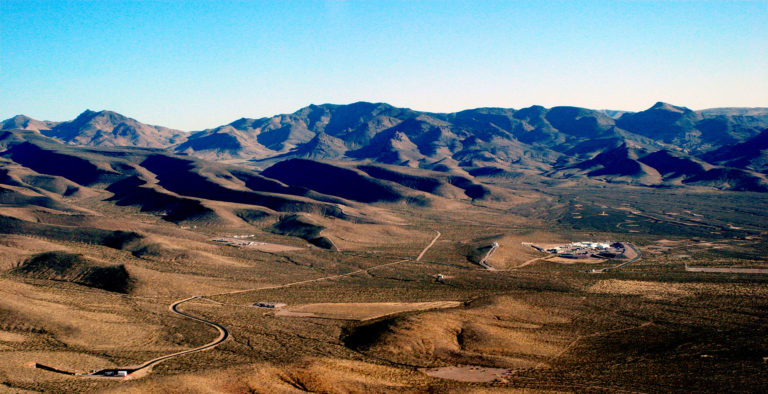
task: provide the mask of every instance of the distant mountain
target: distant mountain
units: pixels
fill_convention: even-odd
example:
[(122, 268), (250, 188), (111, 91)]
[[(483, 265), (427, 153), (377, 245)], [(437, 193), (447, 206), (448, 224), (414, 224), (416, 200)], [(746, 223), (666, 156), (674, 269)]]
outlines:
[(68, 144), (94, 146), (126, 146), (163, 148), (171, 152), (205, 159), (246, 163), (261, 170), (288, 159), (331, 160), (386, 164), (463, 174), (537, 174), (543, 176), (585, 177), (610, 182), (623, 182), (649, 185), (682, 186), (717, 168), (732, 168), (740, 171), (723, 170), (716, 178), (701, 182), (723, 189), (751, 187), (749, 182), (731, 182), (730, 178), (760, 178), (767, 166), (762, 131), (768, 129), (768, 117), (761, 108), (728, 108), (699, 111), (660, 102), (641, 112), (597, 110), (576, 107), (480, 108), (451, 113), (431, 113), (396, 107), (383, 103), (358, 102), (346, 105), (311, 105), (292, 113), (256, 119), (242, 118), (223, 126), (187, 134), (158, 126), (150, 126), (111, 111), (86, 111), (74, 120), (60, 123), (42, 122), (19, 116), (3, 122), (3, 129), (24, 128), (34, 130)]
[[(56, 124), (46, 129), (40, 129), (41, 133), (65, 143), (77, 145), (110, 147), (115, 146), (128, 146), (162, 148), (181, 142), (185, 139), (187, 133), (159, 126), (150, 126), (111, 111), (104, 111), (96, 112), (87, 110), (73, 120)], [(3, 129), (17, 128), (3, 125)]]
[(617, 110), (611, 110), (605, 109), (599, 111), (603, 113), (614, 119), (618, 119), (620, 117), (624, 114), (628, 112), (629, 111)]
[[(621, 136), (642, 143), (646, 138), (617, 129), (612, 119), (606, 115), (595, 111), (571, 107), (558, 107), (548, 110), (542, 107), (533, 107), (519, 111), (499, 108), (484, 108), (449, 114), (424, 113), (393, 107), (385, 104), (355, 103), (348, 106), (327, 105), (307, 107), (287, 117), (272, 118), (268, 120), (251, 120), (248, 124), (269, 124), (282, 131), (281, 136), (269, 130), (269, 138), (263, 137), (264, 129), (252, 128), (253, 138), (269, 149), (281, 149), (273, 154), (253, 158), (262, 161), (280, 158), (328, 158), (348, 160), (371, 160), (376, 162), (428, 168), (435, 163), (446, 160), (468, 167), (496, 164), (509, 165), (513, 163), (526, 168), (541, 168), (555, 162), (563, 152), (591, 138)], [(315, 134), (305, 142), (294, 143), (308, 137), (307, 132)], [(286, 149), (286, 145), (295, 145), (293, 149)]]
[(768, 192), (768, 179), (761, 173), (739, 169), (715, 166), (684, 153), (661, 150), (650, 153), (642, 148), (632, 147), (625, 143), (615, 148), (604, 151), (593, 158), (556, 171), (552, 175), (563, 178), (586, 177), (614, 183), (620, 183), (650, 186), (682, 186), (687, 185), (712, 187), (722, 190)]
[(57, 122), (43, 121), (36, 120), (23, 115), (17, 115), (13, 117), (0, 122), (0, 130), (19, 129), (36, 131), (49, 130), (58, 124)]
[(740, 116), (768, 116), (768, 107), (753, 107), (749, 108), (729, 107), (725, 107), (721, 108), (713, 108), (697, 111), (705, 115), (717, 115)]
[[(297, 157), (336, 156), (338, 152), (365, 146), (379, 132), (399, 124), (403, 118), (418, 116), (415, 111), (399, 109), (386, 104), (361, 103), (345, 105), (312, 105), (290, 114), (257, 119), (241, 118), (227, 125), (191, 134), (188, 142), (173, 148), (177, 151), (204, 157), (219, 157), (249, 159), (263, 159), (286, 154)], [(236, 137), (238, 145), (224, 145), (208, 140), (203, 143), (197, 142), (202, 139), (206, 139), (213, 134), (230, 134)], [(310, 152), (316, 148), (322, 151), (315, 153)], [(339, 140), (343, 141), (344, 149), (339, 144)]]
[(334, 160), (343, 158), (348, 150), (348, 149), (344, 141), (323, 132), (319, 132), (308, 142), (295, 149), (290, 156), (294, 157), (310, 159), (317, 159)]
[(758, 134), (763, 128), (768, 127), (766, 121), (756, 117), (748, 117), (724, 115), (708, 115), (685, 108), (659, 102), (649, 109), (636, 113), (627, 113), (621, 116), (616, 122), (617, 126), (633, 133), (641, 135), (691, 151), (700, 153), (715, 149), (726, 144), (732, 144)]
[[(381, 103), (355, 103), (346, 106), (334, 105), (309, 106), (292, 114), (260, 119), (242, 119), (229, 125), (238, 130), (249, 133), (249, 138), (263, 148), (254, 156), (245, 152), (239, 157), (271, 162), (278, 158), (329, 158), (345, 160), (371, 160), (376, 162), (426, 168), (439, 161), (449, 159), (466, 168), (493, 164), (512, 165), (543, 169), (559, 161), (572, 160), (571, 154), (583, 155), (617, 146), (615, 141), (629, 141), (648, 150), (668, 149), (701, 153), (749, 138), (759, 133), (767, 123), (757, 116), (705, 115), (685, 108), (659, 102), (648, 110), (637, 113), (611, 113), (616, 119), (605, 112), (573, 107), (556, 107), (549, 109), (537, 106), (517, 110), (500, 108), (481, 108), (448, 114), (426, 113), (397, 108)], [(203, 154), (205, 147), (201, 147), (191, 154)], [(216, 146), (209, 146), (208, 150), (221, 150)], [(594, 141), (601, 141), (606, 144), (602, 147)]]
[(212, 160), (223, 160), (235, 158), (252, 157), (262, 157), (271, 155), (274, 152), (258, 143), (251, 131), (237, 129), (230, 125), (220, 127), (199, 132), (193, 133), (182, 143), (171, 147), (173, 151)]
[(700, 176), (710, 169), (714, 167), (697, 159), (679, 152), (672, 152), (665, 149), (649, 154), (639, 159), (639, 161), (653, 168), (667, 181), (680, 178), (684, 180), (693, 177)]

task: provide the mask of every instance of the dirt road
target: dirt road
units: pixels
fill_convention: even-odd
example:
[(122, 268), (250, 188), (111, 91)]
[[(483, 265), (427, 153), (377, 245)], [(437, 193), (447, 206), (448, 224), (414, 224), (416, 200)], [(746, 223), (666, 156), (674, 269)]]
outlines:
[(437, 240), (441, 235), (440, 231), (434, 230), (436, 231), (436, 235), (434, 239), (426, 246), (418, 256), (415, 261), (420, 261), (429, 249), (434, 245)]
[(197, 296), (184, 299), (175, 302), (169, 306), (169, 310), (177, 315), (203, 323), (212, 327), (219, 331), (219, 336), (212, 341), (204, 345), (194, 348), (170, 354), (155, 358), (137, 366), (111, 368), (99, 370), (88, 373), (80, 373), (62, 370), (36, 363), (29, 364), (37, 368), (68, 375), (84, 377), (105, 378), (121, 378), (126, 379), (139, 377), (144, 375), (153, 366), (169, 359), (180, 356), (194, 353), (214, 348), (225, 341), (229, 338), (229, 333), (226, 328), (212, 321), (201, 318), (178, 310), (178, 306), (186, 302), (201, 298)]
[(488, 270), (496, 270), (495, 268), (487, 264), (486, 262), (492, 255), (498, 247), (498, 244), (494, 244), (484, 257), (480, 260), (478, 264)]
[(577, 336), (571, 343), (562, 350), (545, 362), (543, 361), (539, 363), (536, 367), (539, 368), (544, 367), (558, 359), (571, 350), (575, 347), (577, 343), (587, 338), (596, 337), (611, 334), (623, 332), (647, 327), (653, 324), (652, 320), (636, 326), (600, 332), (596, 332), (591, 334)]
[(229, 334), (226, 328), (212, 321), (201, 318), (178, 310), (178, 306), (186, 302), (201, 298), (196, 296), (175, 302), (168, 307), (172, 312), (182, 316), (208, 325), (215, 328), (219, 331), (219, 336), (211, 342), (202, 346), (196, 348), (159, 357), (152, 360), (148, 361), (137, 368), (136, 371), (147, 368), (171, 358), (210, 349), (224, 342), (229, 338)]

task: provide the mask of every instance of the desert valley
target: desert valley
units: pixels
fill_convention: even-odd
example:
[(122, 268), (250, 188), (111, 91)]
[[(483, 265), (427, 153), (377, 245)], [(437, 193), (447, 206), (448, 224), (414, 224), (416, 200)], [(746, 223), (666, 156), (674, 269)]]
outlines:
[(44, 121), (20, 115), (0, 122), (0, 391), (17, 392), (511, 392), (588, 391), (623, 392), (718, 391), (762, 392), (768, 385), (768, 108), (718, 108), (700, 111), (660, 102), (639, 113), (571, 107), (481, 108), (451, 113), (422, 112), (381, 103), (359, 102), (345, 105), (311, 105), (292, 113), (257, 119), (243, 118), (219, 127), (190, 133), (151, 125), (111, 111), (86, 111), (69, 121)]

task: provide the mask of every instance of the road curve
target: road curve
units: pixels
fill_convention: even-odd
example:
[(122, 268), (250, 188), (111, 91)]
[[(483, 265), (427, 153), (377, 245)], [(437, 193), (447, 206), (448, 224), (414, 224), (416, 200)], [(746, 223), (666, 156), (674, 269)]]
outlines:
[(478, 264), (488, 270), (495, 271), (496, 269), (488, 264), (487, 265), (487, 261), (492, 255), (498, 247), (498, 244), (494, 243), (491, 248), (486, 254), (479, 262)]
[(178, 306), (189, 301), (200, 298), (199, 296), (196, 296), (177, 301), (169, 306), (169, 310), (179, 315), (208, 325), (218, 330), (219, 332), (219, 336), (209, 343), (196, 348), (191, 349), (159, 357), (148, 361), (134, 369), (131, 374), (150, 367), (166, 360), (183, 355), (207, 350), (219, 345), (229, 338), (229, 333), (226, 328), (216, 323), (178, 310)]

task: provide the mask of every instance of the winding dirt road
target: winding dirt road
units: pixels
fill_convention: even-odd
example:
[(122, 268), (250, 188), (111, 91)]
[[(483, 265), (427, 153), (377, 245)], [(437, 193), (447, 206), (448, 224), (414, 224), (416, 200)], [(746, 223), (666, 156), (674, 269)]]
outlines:
[(202, 346), (195, 348), (159, 357), (146, 362), (135, 369), (134, 372), (136, 372), (150, 367), (168, 359), (179, 356), (193, 353), (210, 349), (226, 341), (229, 337), (229, 333), (226, 328), (212, 321), (201, 318), (178, 310), (178, 306), (186, 302), (201, 298), (198, 296), (194, 296), (183, 300), (177, 301), (169, 306), (169, 310), (177, 314), (213, 327), (219, 331), (219, 336), (211, 342)]

